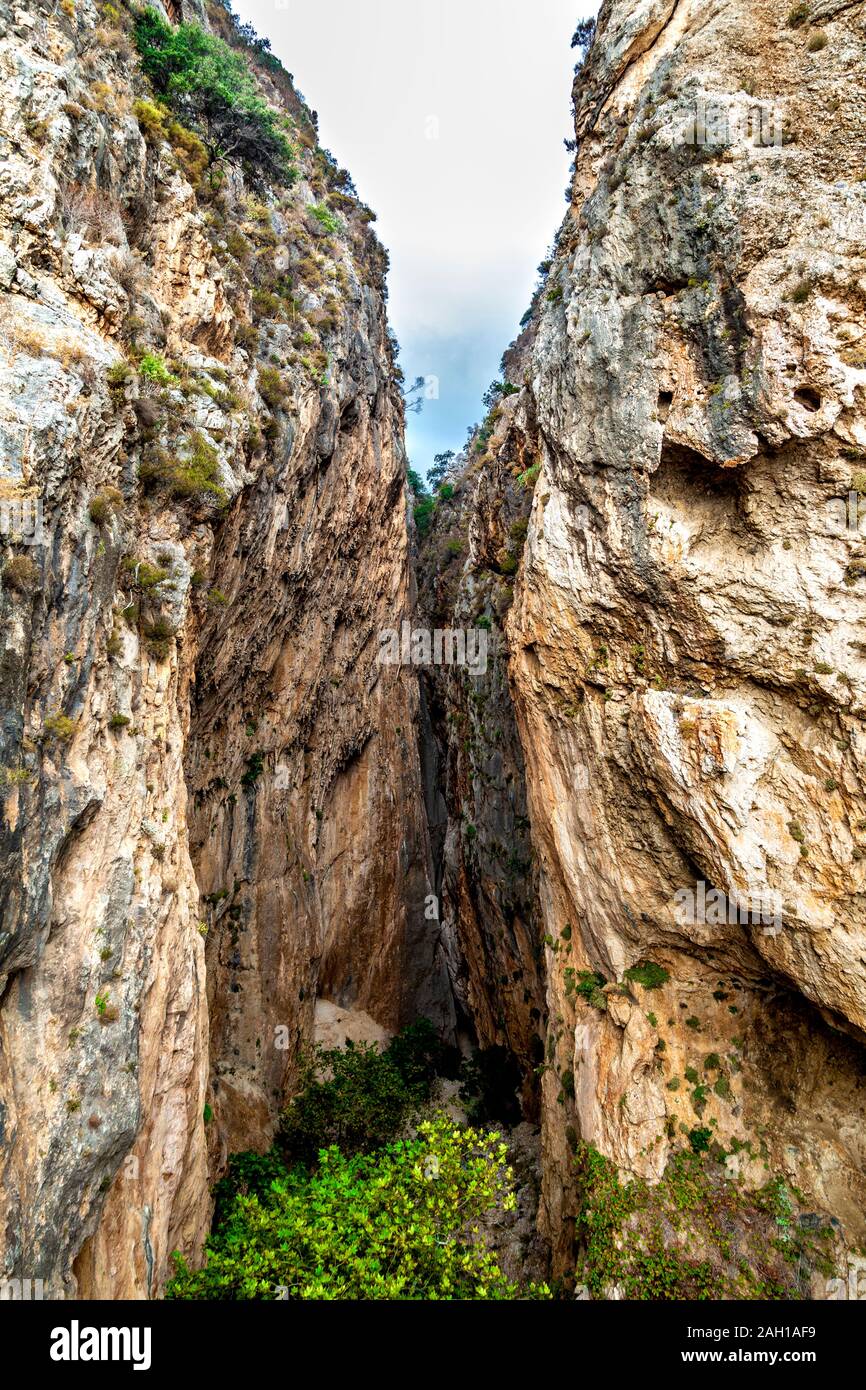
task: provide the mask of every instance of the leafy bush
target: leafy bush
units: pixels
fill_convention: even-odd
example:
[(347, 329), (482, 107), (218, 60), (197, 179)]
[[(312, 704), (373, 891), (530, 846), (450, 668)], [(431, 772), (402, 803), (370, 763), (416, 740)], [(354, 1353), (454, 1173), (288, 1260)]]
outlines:
[(624, 972), (624, 978), (629, 981), (637, 983), (649, 990), (658, 989), (669, 981), (670, 975), (666, 969), (651, 961), (642, 961)]
[(309, 212), (323, 228), (326, 231), (330, 234), (336, 234), (340, 228), (340, 224), (339, 220), (329, 208), (322, 204), (317, 204), (309, 207)]
[[(206, 1269), (192, 1273), (177, 1254), (178, 1275), (167, 1288), (167, 1298), (226, 1300), (272, 1299), (278, 1287), (287, 1290), (289, 1300), (458, 1299), (516, 1299), (519, 1290), (504, 1277), (495, 1256), (473, 1236), (472, 1228), (489, 1209), (514, 1207), (505, 1146), (498, 1135), (458, 1129), (446, 1116), (422, 1123), (415, 1138), (396, 1142), (375, 1155), (348, 1157), (332, 1147), (322, 1154), (318, 1170), (311, 1175), (301, 1169), (272, 1178), (269, 1165), (250, 1173), (254, 1190), (234, 1200), (222, 1229), (208, 1244)], [(546, 1297), (544, 1287), (531, 1292)]]
[(526, 488), (532, 488), (540, 475), (541, 468), (541, 464), (535, 464), (519, 475), (517, 481), (520, 486)]
[(166, 134), (166, 127), (167, 113), (165, 107), (145, 99), (135, 100), (133, 107), (133, 112), (146, 136), (156, 139), (164, 138)]
[(145, 592), (154, 589), (170, 577), (169, 571), (160, 567), (151, 565), (146, 561), (138, 559), (134, 556), (125, 556), (123, 563), (123, 569), (132, 577), (132, 581), (136, 587)]
[(374, 1148), (391, 1140), (428, 1097), (442, 1048), (429, 1021), (423, 1020), (404, 1030), (383, 1053), (374, 1044), (348, 1044), (346, 1049), (325, 1050), (318, 1046), (302, 1061), (301, 1090), (281, 1118), (280, 1144), (291, 1157), (311, 1162), (320, 1150), (337, 1143), (348, 1154)]
[(143, 69), (157, 92), (203, 140), (211, 166), (234, 157), (267, 174), (289, 176), (292, 149), (279, 126), (278, 117), (261, 96), (251, 72), (243, 58), (220, 39), (193, 23), (184, 23), (174, 28), (165, 22), (155, 9), (148, 7), (135, 19), (134, 34)]
[(716, 1162), (709, 1154), (711, 1131), (696, 1129), (689, 1134), (690, 1148), (673, 1155), (659, 1184), (651, 1186), (639, 1178), (622, 1185), (615, 1165), (591, 1146), (579, 1142), (575, 1159), (580, 1195), (575, 1234), (583, 1251), (576, 1276), (587, 1284), (591, 1296), (605, 1298), (616, 1285), (625, 1299), (657, 1300), (732, 1299), (788, 1300), (802, 1297), (802, 1278), (811, 1268), (830, 1269), (825, 1241), (833, 1231), (814, 1236), (791, 1228), (791, 1206), (784, 1185), (777, 1178), (759, 1193), (748, 1194), (726, 1179), (721, 1150)]
[(433, 515), (435, 511), (435, 499), (425, 496), (413, 509), (413, 516), (418, 532), (422, 537), (428, 534), (432, 525)]
[(123, 390), (132, 378), (132, 370), (130, 366), (125, 360), (121, 360), (106, 370), (106, 380), (111, 390)]
[(139, 371), (142, 376), (160, 386), (171, 386), (178, 385), (178, 379), (169, 370), (161, 356), (155, 353), (145, 353), (141, 358), (138, 365)]

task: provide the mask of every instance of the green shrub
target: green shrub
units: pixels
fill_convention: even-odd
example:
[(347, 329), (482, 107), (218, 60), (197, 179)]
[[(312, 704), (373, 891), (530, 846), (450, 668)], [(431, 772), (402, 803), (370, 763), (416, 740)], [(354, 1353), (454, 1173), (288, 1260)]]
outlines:
[(439, 501), (450, 501), (454, 496), (455, 492), (454, 486), (450, 484), (444, 483), (439, 488), (437, 494)]
[(140, 560), (133, 556), (125, 556), (123, 562), (123, 569), (131, 576), (135, 586), (144, 592), (151, 591), (171, 577), (168, 570), (155, 566), (146, 561)]
[(535, 464), (519, 475), (517, 481), (520, 486), (526, 488), (532, 488), (540, 475), (541, 468), (541, 464)]
[(345, 1050), (317, 1048), (303, 1059), (300, 1081), (301, 1090), (281, 1117), (280, 1144), (291, 1157), (311, 1161), (320, 1150), (335, 1142), (347, 1153), (373, 1148), (392, 1140), (409, 1116), (428, 1098), (441, 1048), (431, 1024), (423, 1020), (406, 1029), (383, 1053), (374, 1044), (349, 1044)]
[(184, 442), (185, 456), (173, 457), (157, 450), (141, 464), (138, 475), (146, 488), (164, 487), (174, 499), (209, 498), (222, 507), (228, 503), (227, 494), (219, 482), (219, 459), (215, 449), (199, 431), (193, 431)]
[(113, 713), (109, 720), (109, 728), (114, 731), (119, 731), (129, 726), (131, 721), (128, 717), (118, 713)]
[(436, 505), (434, 498), (424, 497), (413, 509), (413, 516), (417, 530), (422, 537), (428, 534), (431, 528)]
[(43, 737), (63, 742), (69, 741), (77, 730), (77, 722), (59, 712), (55, 712), (45, 718), (43, 726)]
[(211, 166), (231, 158), (246, 162), (262, 173), (290, 177), (292, 150), (280, 127), (279, 118), (262, 97), (246, 61), (227, 44), (195, 23), (183, 23), (174, 28), (163, 20), (156, 10), (148, 6), (135, 17), (134, 34), (143, 70), (160, 96), (202, 140)]
[(164, 138), (166, 134), (166, 123), (168, 114), (165, 107), (145, 99), (135, 100), (133, 107), (133, 113), (145, 135), (155, 141)]
[(426, 489), (425, 484), (419, 473), (411, 468), (407, 468), (407, 485), (415, 497), (420, 498), (426, 496)]
[(153, 655), (162, 661), (168, 656), (173, 640), (176, 636), (176, 631), (172, 624), (164, 617), (158, 617), (143, 624), (142, 633), (146, 643)]
[(325, 230), (330, 234), (336, 234), (340, 228), (340, 224), (339, 220), (329, 208), (321, 204), (309, 206), (308, 211)]
[(106, 380), (111, 390), (122, 390), (132, 378), (132, 369), (127, 361), (121, 360), (106, 370)]
[(592, 1298), (604, 1298), (616, 1285), (623, 1299), (656, 1300), (735, 1299), (786, 1300), (800, 1298), (811, 1269), (828, 1267), (822, 1236), (803, 1235), (791, 1220), (791, 1204), (783, 1185), (777, 1178), (758, 1194), (748, 1194), (729, 1181), (719, 1166), (724, 1156), (708, 1129), (691, 1130), (688, 1149), (673, 1154), (659, 1183), (651, 1186), (638, 1178), (622, 1185), (615, 1165), (589, 1145), (578, 1143), (575, 1161), (580, 1192), (575, 1234), (582, 1251), (576, 1277), (587, 1285)]
[(179, 384), (178, 378), (171, 373), (160, 355), (156, 353), (145, 353), (141, 358), (138, 364), (139, 373), (147, 379), (161, 386), (175, 386)]
[(800, 27), (807, 22), (810, 12), (810, 5), (807, 3), (797, 3), (790, 11), (788, 15), (788, 23), (789, 27), (796, 28)]
[[(506, 1147), (498, 1135), (458, 1129), (446, 1116), (422, 1123), (415, 1139), (400, 1141), (374, 1155), (348, 1157), (332, 1147), (322, 1154), (318, 1170), (312, 1176), (300, 1169), (272, 1179), (266, 1190), (236, 1197), (222, 1231), (208, 1243), (206, 1269), (194, 1274), (177, 1254), (178, 1275), (167, 1288), (168, 1299), (273, 1299), (277, 1288), (287, 1289), (289, 1300), (459, 1299), (484, 1300), (517, 1298), (520, 1291), (505, 1278), (494, 1255), (471, 1232), (487, 1210), (514, 1208), (510, 1171), (505, 1165)], [(549, 1296), (543, 1286), (530, 1290), (537, 1297)], [(269, 1173), (254, 1177), (261, 1190)]]
[(624, 979), (637, 983), (649, 990), (660, 988), (670, 980), (670, 973), (665, 969), (652, 961), (641, 961), (636, 966), (632, 967), (624, 972)]
[(258, 374), (258, 390), (260, 395), (270, 409), (274, 411), (284, 408), (287, 398), (287, 386), (281, 373), (276, 367), (270, 366), (260, 368)]
[(588, 971), (575, 972), (574, 968), (568, 967), (564, 973), (566, 996), (570, 998), (575, 995), (586, 1003), (603, 1011), (607, 1010), (607, 998), (603, 991), (606, 983), (605, 977), (598, 972)]

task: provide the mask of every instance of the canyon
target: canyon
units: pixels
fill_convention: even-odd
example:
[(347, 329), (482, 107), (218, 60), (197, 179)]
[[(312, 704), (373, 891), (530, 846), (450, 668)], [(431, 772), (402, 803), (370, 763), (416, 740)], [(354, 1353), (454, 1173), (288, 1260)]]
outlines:
[[(196, 1260), (212, 1218), (211, 1188), (232, 1152), (268, 1149), (306, 1049), (317, 1037), (387, 1038), (424, 1017), (443, 1040), (504, 1058), (540, 1147), (538, 1227), (556, 1278), (574, 1273), (582, 1144), (634, 1179), (657, 1186), (681, 1147), (711, 1154), (720, 1177), (750, 1194), (781, 1174), (804, 1222), (827, 1228), (842, 1285), (866, 1241), (866, 898), (864, 575), (866, 558), (855, 505), (866, 492), (866, 183), (862, 79), (866, 24), (862, 4), (724, 0), (605, 0), (576, 70), (574, 165), (568, 208), (487, 414), (426, 509), (407, 482), (404, 387), (387, 318), (387, 257), (348, 175), (319, 144), (316, 119), (282, 65), (215, 0), (154, 6), (156, 43), (182, 22), (223, 40), (242, 60), (281, 133), (250, 99), (247, 118), (291, 150), (290, 172), (210, 152), (141, 67), (140, 10), (120, 3), (0, 3), (0, 437), (3, 531), (0, 905), (0, 1267), (3, 1277), (42, 1279), (53, 1297), (160, 1298), (175, 1249)], [(483, 637), (484, 665), (382, 660), (383, 636), (405, 628)], [(801, 1292), (825, 1298), (829, 1271), (813, 1269)]]

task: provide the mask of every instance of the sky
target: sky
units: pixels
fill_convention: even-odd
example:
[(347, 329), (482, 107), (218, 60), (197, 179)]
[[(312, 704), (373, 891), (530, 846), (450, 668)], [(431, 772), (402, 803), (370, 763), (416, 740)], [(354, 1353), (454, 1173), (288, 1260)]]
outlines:
[(408, 384), (421, 375), (429, 381), (421, 414), (408, 416), (407, 439), (410, 465), (424, 475), (438, 452), (462, 447), (468, 426), (483, 419), (482, 393), (499, 374), (500, 356), (516, 334), (537, 280), (537, 268), (563, 219), (570, 158), (562, 142), (573, 134), (569, 97), (576, 54), (569, 45), (577, 22), (598, 8), (585, 0), (233, 0), (233, 10), (267, 38), (319, 119), (319, 140), (351, 173), (361, 198), (379, 214), (375, 229), (391, 255), (389, 316), (401, 346), (401, 362)]

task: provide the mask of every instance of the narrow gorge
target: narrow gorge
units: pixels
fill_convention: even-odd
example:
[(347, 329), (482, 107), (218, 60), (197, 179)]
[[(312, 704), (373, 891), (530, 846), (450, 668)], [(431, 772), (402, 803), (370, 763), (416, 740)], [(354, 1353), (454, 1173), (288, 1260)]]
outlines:
[[(406, 389), (387, 315), (387, 256), (349, 174), (319, 143), (317, 118), (270, 47), (218, 1), (0, 0), (0, 604), (2, 623), (0, 754), (0, 1278), (41, 1280), (52, 1299), (162, 1299), (177, 1266), (198, 1270), (232, 1155), (269, 1155), (293, 1100), (306, 1094), (312, 1045), (367, 1044), (436, 1036), (432, 1108), (503, 1134), (519, 1189), (483, 1237), (528, 1298), (866, 1298), (866, 635), (866, 163), (866, 11), (848, 0), (607, 0), (575, 36), (573, 175), (565, 218), (479, 423), (427, 486), (406, 460)], [(476, 664), (387, 646), (403, 630), (475, 639)]]

